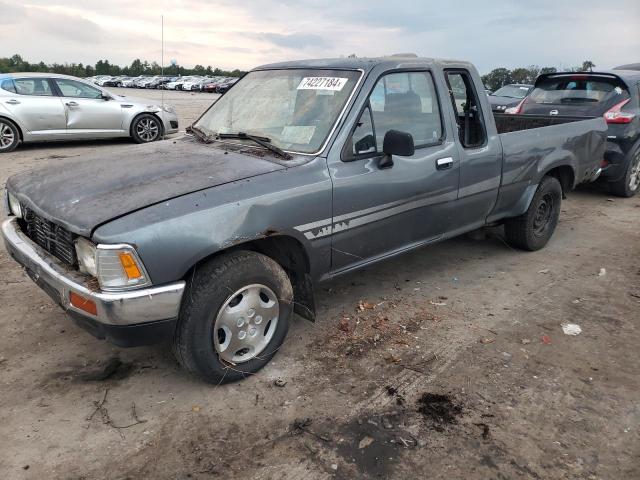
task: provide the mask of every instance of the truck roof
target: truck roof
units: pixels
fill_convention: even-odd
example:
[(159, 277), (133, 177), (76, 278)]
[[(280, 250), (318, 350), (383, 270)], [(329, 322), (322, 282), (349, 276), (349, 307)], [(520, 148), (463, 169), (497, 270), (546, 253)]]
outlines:
[(384, 57), (370, 58), (339, 58), (317, 59), (300, 60), (267, 64), (258, 67), (253, 70), (299, 68), (340, 69), (363, 70), (367, 72), (378, 66), (382, 65), (390, 69), (408, 67), (426, 67), (436, 65), (446, 68), (456, 67), (471, 68), (476, 68), (469, 62), (461, 61), (450, 59), (428, 58), (418, 57), (412, 54), (401, 54)]

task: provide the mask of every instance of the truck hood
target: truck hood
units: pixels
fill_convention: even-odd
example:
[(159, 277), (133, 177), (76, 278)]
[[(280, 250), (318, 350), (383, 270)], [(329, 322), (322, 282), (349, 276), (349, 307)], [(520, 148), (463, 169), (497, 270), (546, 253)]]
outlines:
[(117, 153), (100, 153), (65, 163), (14, 175), (7, 182), (7, 189), (25, 205), (40, 215), (76, 234), (89, 237), (95, 228), (113, 219), (154, 204), (196, 191), (284, 169), (284, 165), (268, 159), (231, 151), (226, 152), (218, 146), (201, 144), (188, 136), (180, 139), (135, 146)]

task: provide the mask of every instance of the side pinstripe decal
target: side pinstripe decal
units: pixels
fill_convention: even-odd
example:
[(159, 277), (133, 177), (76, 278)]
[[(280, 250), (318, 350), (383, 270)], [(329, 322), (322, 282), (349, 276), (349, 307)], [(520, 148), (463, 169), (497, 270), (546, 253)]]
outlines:
[(310, 240), (314, 240), (328, 235), (364, 225), (412, 210), (434, 204), (455, 200), (457, 196), (456, 190), (426, 197), (422, 196), (414, 200), (405, 200), (392, 202), (337, 216), (333, 219), (326, 219), (294, 227), (297, 230), (304, 233), (305, 237)]

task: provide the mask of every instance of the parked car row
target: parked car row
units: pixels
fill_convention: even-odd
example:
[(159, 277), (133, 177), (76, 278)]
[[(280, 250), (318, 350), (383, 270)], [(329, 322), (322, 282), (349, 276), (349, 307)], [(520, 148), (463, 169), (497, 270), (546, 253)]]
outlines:
[[(501, 110), (493, 107), (494, 112), (540, 118), (573, 119), (604, 117), (608, 126), (607, 147), (602, 166), (601, 180), (607, 182), (611, 193), (623, 197), (631, 197), (640, 191), (640, 71), (631, 64), (607, 71), (593, 72), (570, 72), (543, 74), (538, 77), (528, 93), (514, 105)], [(488, 96), (494, 106), (493, 98), (505, 88), (512, 92), (514, 88), (527, 87), (509, 85)], [(500, 101), (503, 106), (512, 104)]]
[(239, 78), (233, 77), (216, 76), (212, 77), (202, 76), (183, 76), (179, 77), (155, 75), (157, 76), (140, 76), (136, 77), (120, 76), (100, 76), (90, 77), (85, 79), (101, 87), (114, 87), (135, 88), (176, 90), (207, 92), (214, 93), (225, 93)]

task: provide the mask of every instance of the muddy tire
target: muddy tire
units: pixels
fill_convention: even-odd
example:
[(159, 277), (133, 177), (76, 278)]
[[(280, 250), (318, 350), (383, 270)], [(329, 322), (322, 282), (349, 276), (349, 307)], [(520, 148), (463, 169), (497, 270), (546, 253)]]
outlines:
[(135, 118), (131, 127), (131, 136), (136, 143), (148, 143), (162, 139), (163, 131), (162, 123), (159, 118), (151, 114), (142, 114)]
[(179, 320), (173, 343), (174, 353), (179, 363), (188, 371), (211, 383), (219, 384), (240, 380), (257, 372), (271, 360), (281, 346), (287, 334), (293, 307), (293, 292), (290, 279), (280, 265), (267, 256), (252, 251), (238, 251), (221, 255), (196, 268), (185, 292)]
[(20, 142), (20, 136), (19, 131), (16, 125), (12, 122), (4, 118), (0, 118), (0, 153), (10, 152), (16, 149)]
[(556, 177), (545, 176), (539, 185), (528, 209), (523, 215), (509, 219), (505, 223), (505, 233), (508, 243), (515, 247), (525, 250), (534, 251), (543, 248), (548, 242), (556, 228), (559, 216), (562, 196), (562, 189), (559, 181)]
[(640, 189), (640, 147), (632, 155), (624, 177), (619, 181), (610, 183), (610, 192), (617, 196), (627, 198), (633, 197)]

